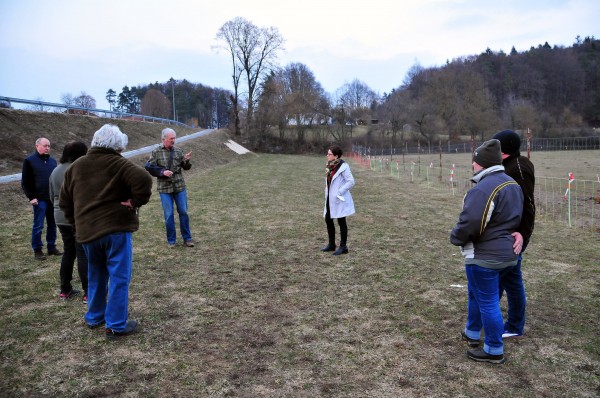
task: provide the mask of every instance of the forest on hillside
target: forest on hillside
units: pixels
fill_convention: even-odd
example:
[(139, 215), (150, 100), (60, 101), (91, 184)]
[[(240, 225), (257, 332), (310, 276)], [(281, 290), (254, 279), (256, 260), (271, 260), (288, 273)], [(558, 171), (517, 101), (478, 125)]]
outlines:
[[(592, 37), (577, 37), (571, 47), (553, 46), (545, 42), (520, 53), (513, 47), (509, 53), (487, 49), (480, 54), (456, 58), (441, 66), (425, 67), (416, 63), (403, 78), (403, 84), (383, 94), (377, 93), (364, 83), (356, 79), (332, 93), (325, 92), (314, 73), (303, 63), (293, 63), (283, 66), (277, 64), (276, 57), (278, 31), (271, 29), (259, 28), (243, 18), (237, 18), (224, 25), (217, 36), (232, 55), (233, 90), (218, 89), (185, 80), (173, 80), (123, 88), (120, 94), (109, 88), (106, 98), (114, 109), (158, 117), (172, 118), (190, 125), (216, 128), (228, 126), (251, 146), (272, 145), (275, 139), (278, 145), (293, 147), (306, 147), (305, 143), (347, 142), (355, 137), (356, 125), (367, 125), (369, 138), (394, 145), (410, 142), (434, 143), (441, 136), (453, 141), (465, 136), (482, 139), (501, 129), (530, 130), (538, 137), (589, 136), (597, 134), (593, 128), (600, 127), (600, 41)], [(233, 30), (239, 25), (255, 28), (258, 36), (263, 35), (264, 39), (256, 41), (259, 51), (252, 52), (240, 47), (244, 38), (230, 33), (249, 30)], [(272, 54), (270, 59), (253, 59), (254, 54)], [(246, 65), (262, 64), (262, 69), (251, 69)]]

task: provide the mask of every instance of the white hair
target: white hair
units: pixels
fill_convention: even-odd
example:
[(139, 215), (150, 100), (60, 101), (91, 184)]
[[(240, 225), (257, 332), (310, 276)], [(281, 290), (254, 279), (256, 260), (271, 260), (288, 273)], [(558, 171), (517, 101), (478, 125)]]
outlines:
[(175, 135), (176, 138), (176, 133), (173, 129), (169, 128), (166, 128), (162, 130), (161, 135), (161, 140), (163, 140), (165, 139), (167, 134), (171, 133)]
[(128, 143), (128, 139), (127, 135), (121, 132), (119, 128), (115, 125), (109, 124), (104, 124), (99, 130), (95, 132), (91, 144), (92, 147), (101, 147), (113, 149), (118, 152), (125, 150)]

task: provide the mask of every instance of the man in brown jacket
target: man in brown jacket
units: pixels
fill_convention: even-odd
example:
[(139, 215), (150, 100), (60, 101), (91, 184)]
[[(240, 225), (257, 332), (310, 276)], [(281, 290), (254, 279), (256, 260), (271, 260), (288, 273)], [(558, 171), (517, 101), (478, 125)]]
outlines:
[(138, 208), (148, 202), (151, 196), (152, 180), (149, 174), (142, 168), (122, 157), (120, 152), (124, 150), (128, 141), (127, 135), (123, 134), (117, 126), (106, 124), (95, 133), (88, 153), (74, 162), (66, 172), (60, 195), (59, 204), (69, 222), (75, 226), (77, 241), (82, 243), (88, 258), (88, 311), (85, 316), (86, 324), (91, 328), (106, 324), (106, 338), (113, 339), (133, 333), (137, 327), (137, 321), (128, 319), (128, 292), (132, 269), (132, 233), (139, 229)]

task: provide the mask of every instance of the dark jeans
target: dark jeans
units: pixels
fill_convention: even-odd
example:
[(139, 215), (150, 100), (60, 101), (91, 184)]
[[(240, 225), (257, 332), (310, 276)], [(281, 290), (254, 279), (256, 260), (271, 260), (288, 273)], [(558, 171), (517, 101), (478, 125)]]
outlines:
[(54, 210), (51, 202), (42, 200), (38, 200), (38, 205), (33, 205), (33, 218), (31, 242), (32, 247), (34, 251), (38, 250), (42, 250), (43, 246), (42, 238), (42, 234), (44, 226), (44, 220), (46, 220), (46, 241), (47, 247), (50, 251), (55, 248), (56, 234), (56, 226), (54, 216)]
[(499, 297), (502, 298), (503, 292), (506, 291), (508, 307), (507, 310), (507, 319), (504, 326), (504, 331), (523, 335), (526, 316), (526, 293), (522, 276), (521, 266), (522, 262), (522, 254), (519, 256), (517, 265), (507, 268), (500, 273), (499, 288)]
[(64, 250), (61, 262), (60, 273), (60, 281), (61, 293), (69, 293), (72, 289), (71, 283), (75, 259), (77, 259), (77, 267), (80, 280), (85, 294), (87, 294), (88, 286), (88, 261), (82, 244), (78, 243), (75, 238), (75, 231), (72, 226), (62, 225), (58, 226), (64, 245)]
[[(335, 246), (335, 227), (333, 219), (330, 216), (329, 200), (327, 198), (326, 205), (326, 210), (327, 208), (325, 219), (327, 228), (329, 243), (330, 244)], [(347, 242), (347, 238), (348, 230), (345, 216), (337, 219), (340, 230), (341, 239), (340, 242), (340, 247), (346, 246)]]

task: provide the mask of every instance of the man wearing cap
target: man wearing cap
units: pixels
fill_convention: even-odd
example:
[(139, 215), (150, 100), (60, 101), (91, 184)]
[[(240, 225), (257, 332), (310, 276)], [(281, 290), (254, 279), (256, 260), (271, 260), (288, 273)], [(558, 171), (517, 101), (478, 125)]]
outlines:
[(520, 155), (521, 140), (518, 134), (511, 130), (503, 130), (492, 137), (501, 141), (502, 163), (505, 168), (505, 172), (519, 184), (524, 194), (523, 213), (520, 225), (513, 234), (515, 241), (513, 246), (515, 253), (519, 255), (518, 263), (502, 276), (500, 283), (500, 298), (506, 290), (508, 303), (507, 320), (504, 327), (503, 339), (522, 336), (524, 331), (526, 303), (526, 294), (521, 271), (522, 255), (529, 242), (534, 228), (535, 214), (534, 191), (535, 181), (534, 166), (528, 158)]
[[(512, 235), (520, 225), (522, 214), (523, 193), (518, 184), (503, 171), (500, 141), (493, 139), (485, 142), (475, 150), (472, 163), (474, 174), (471, 180), (477, 184), (466, 193), (459, 218), (450, 235), (451, 243), (461, 247), (461, 251), (465, 258), (465, 267), (468, 284), (468, 315), (465, 330), (460, 334), (472, 349), (467, 351), (468, 358), (477, 361), (498, 364), (505, 362), (502, 337), (504, 327), (499, 298), (499, 282), (503, 273), (518, 263), (518, 256), (513, 249), (514, 239)], [(479, 348), (481, 329), (485, 330), (483, 349)]]

